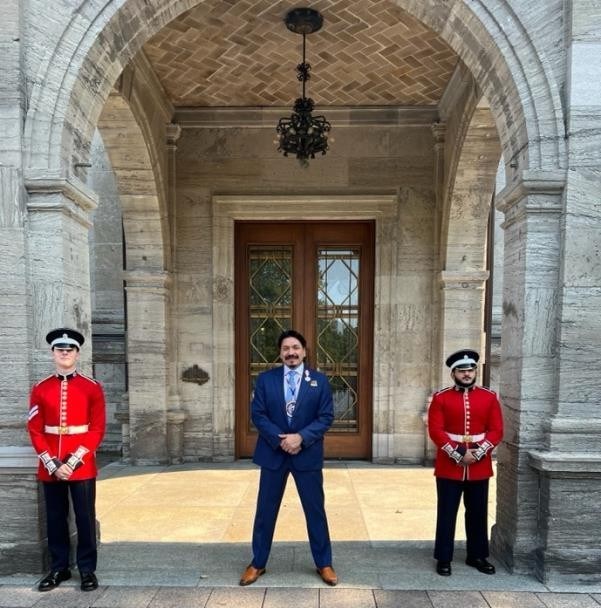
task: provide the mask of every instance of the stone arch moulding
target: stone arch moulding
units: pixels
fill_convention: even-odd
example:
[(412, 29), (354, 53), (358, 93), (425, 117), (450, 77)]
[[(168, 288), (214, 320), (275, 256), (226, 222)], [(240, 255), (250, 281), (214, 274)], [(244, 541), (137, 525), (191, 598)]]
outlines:
[(562, 107), (558, 84), (551, 71), (551, 66), (537, 51), (526, 29), (508, 0), (483, 0), (446, 2), (439, 0), (393, 0), (397, 4), (440, 35), (458, 55), (471, 72), (477, 84), (489, 101), (497, 126), (507, 167), (508, 182), (513, 181), (522, 170), (555, 170), (566, 167), (567, 160)]
[[(469, 108), (469, 114), (454, 135), (457, 141), (454, 160), (451, 164), (452, 170), (442, 203), (441, 234), (441, 272), (439, 277), (440, 295), (440, 351), (437, 358), (441, 363), (440, 378), (446, 377), (446, 368), (442, 365), (445, 355), (469, 344), (483, 354), (486, 352), (485, 308), (486, 288), (489, 272), (486, 267), (489, 218), (492, 206), (495, 183), (501, 152), (497, 133), (491, 111), (484, 105)], [(489, 363), (483, 355), (482, 362)]]
[(168, 462), (169, 402), (172, 385), (172, 361), (175, 347), (169, 312), (173, 299), (172, 256), (169, 225), (168, 200), (172, 195), (168, 173), (168, 125), (172, 115), (171, 105), (157, 93), (161, 89), (152, 81), (153, 75), (142, 58), (138, 57), (124, 71), (115, 90), (108, 96), (98, 120), (98, 126), (117, 181), (122, 212), (127, 265), (124, 274), (127, 298), (127, 340), (128, 384), (127, 413), (124, 440), (129, 458), (135, 463)]
[(148, 108), (144, 106), (143, 99), (148, 90), (157, 90), (157, 87), (144, 87), (148, 70), (136, 60), (133, 68), (127, 67), (121, 80), (127, 80), (127, 87), (120, 83), (118, 88), (109, 95), (98, 119), (97, 125), (116, 177), (123, 216), (127, 265), (127, 270), (161, 270), (171, 268), (170, 251), (170, 230), (168, 218), (168, 159), (166, 155), (166, 128), (172, 113), (163, 99), (153, 102), (153, 109), (158, 107), (158, 121), (153, 119)]
[[(75, 164), (87, 160), (90, 142), (100, 113), (115, 81), (145, 42), (165, 25), (183, 12), (198, 4), (198, 0), (110, 0), (102, 5), (94, 0), (88, 0), (73, 15), (54, 48), (50, 45), (37, 73), (25, 126), (26, 155), (25, 166), (31, 171), (71, 175)], [(511, 166), (510, 178), (525, 169), (556, 169), (565, 166), (566, 155), (558, 87), (547, 64), (537, 53), (532, 41), (507, 0), (455, 0), (394, 0), (398, 6), (419, 19), (444, 39), (468, 67), (490, 102), (502, 143), (506, 164)], [(512, 28), (502, 27), (501, 23), (512, 23)]]

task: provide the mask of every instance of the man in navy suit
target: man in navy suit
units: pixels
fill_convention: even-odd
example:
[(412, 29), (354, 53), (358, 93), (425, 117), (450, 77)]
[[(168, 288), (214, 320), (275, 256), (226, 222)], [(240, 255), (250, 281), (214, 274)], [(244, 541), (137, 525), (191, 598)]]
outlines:
[(264, 573), (272, 543), (277, 517), (289, 474), (294, 478), (305, 515), (311, 550), (317, 571), (324, 582), (332, 586), (338, 583), (337, 575), (332, 567), (332, 553), (324, 502), (323, 479), (324, 435), (333, 422), (333, 401), (327, 376), (305, 366), (306, 340), (301, 334), (293, 330), (288, 330), (279, 335), (278, 346), (283, 365), (262, 373), (258, 376), (251, 406), (251, 417), (259, 433), (253, 459), (261, 468), (260, 480), (252, 543), (253, 559), (242, 575), (240, 585), (244, 586), (252, 584)]

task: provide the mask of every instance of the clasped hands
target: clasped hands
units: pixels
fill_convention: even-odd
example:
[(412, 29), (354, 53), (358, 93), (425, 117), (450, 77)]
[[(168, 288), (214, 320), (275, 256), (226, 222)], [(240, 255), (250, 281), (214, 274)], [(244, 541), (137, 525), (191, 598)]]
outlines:
[(291, 455), (296, 455), (301, 451), (301, 447), (303, 439), (301, 435), (297, 433), (293, 433), (289, 434), (279, 434), (280, 442), (280, 448), (287, 453)]
[(62, 464), (54, 473), (54, 475), (58, 480), (65, 481), (69, 480), (69, 479), (73, 473), (73, 469), (67, 464)]
[(466, 465), (470, 465), (477, 461), (477, 459), (474, 454), (475, 451), (476, 453), (476, 449), (469, 448), (471, 449), (467, 449), (462, 459), (461, 464)]

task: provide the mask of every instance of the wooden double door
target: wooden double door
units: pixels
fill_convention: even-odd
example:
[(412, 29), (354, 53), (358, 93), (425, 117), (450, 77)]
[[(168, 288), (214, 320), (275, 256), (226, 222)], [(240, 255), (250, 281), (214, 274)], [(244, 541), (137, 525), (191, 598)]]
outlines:
[(308, 222), (238, 222), (235, 226), (235, 281), (236, 451), (238, 457), (251, 457), (256, 441), (256, 431), (250, 419), (250, 403), (257, 374), (279, 364), (278, 337), (284, 329), (297, 329), (307, 338), (307, 363), (328, 375), (334, 400), (335, 420), (325, 439), (326, 458), (371, 458), (373, 351), (374, 223), (369, 221), (345, 222)]

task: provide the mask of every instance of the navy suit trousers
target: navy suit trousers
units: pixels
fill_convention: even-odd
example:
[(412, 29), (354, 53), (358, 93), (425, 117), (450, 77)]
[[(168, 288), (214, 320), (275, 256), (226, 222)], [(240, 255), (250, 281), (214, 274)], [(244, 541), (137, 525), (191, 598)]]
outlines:
[(286, 458), (283, 465), (276, 471), (261, 467), (260, 481), (254, 525), (252, 545), (253, 555), (252, 565), (256, 568), (264, 568), (270, 554), (276, 522), (289, 474), (294, 478), (305, 516), (311, 551), (316, 567), (320, 568), (332, 565), (332, 553), (328, 526), (325, 512), (322, 470), (301, 471), (290, 468), (290, 459)]

